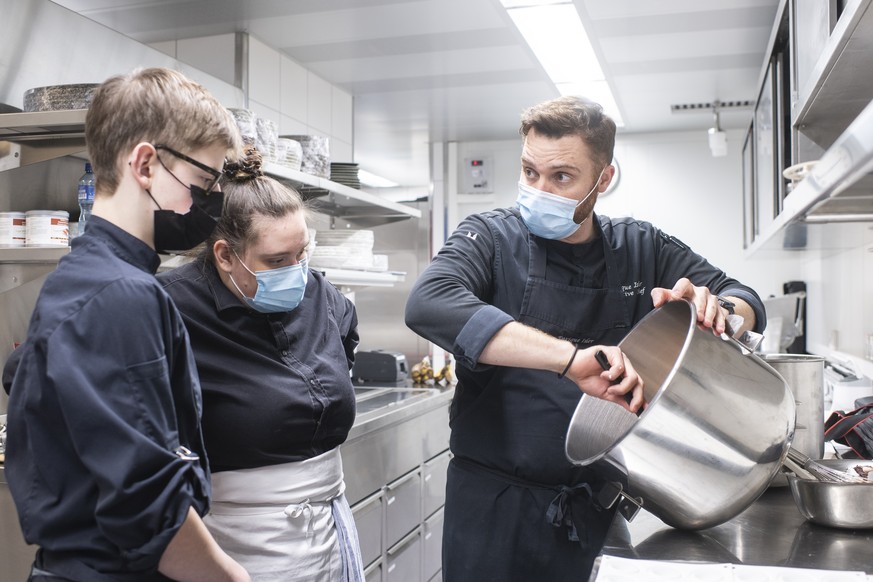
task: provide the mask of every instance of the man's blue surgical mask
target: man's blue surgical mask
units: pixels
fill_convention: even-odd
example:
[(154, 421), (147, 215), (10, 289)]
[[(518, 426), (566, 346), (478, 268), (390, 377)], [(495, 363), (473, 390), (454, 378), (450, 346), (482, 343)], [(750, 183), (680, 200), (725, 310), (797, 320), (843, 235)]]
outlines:
[(522, 218), (531, 233), (542, 238), (560, 240), (570, 236), (578, 230), (588, 217), (580, 223), (575, 223), (574, 218), (576, 208), (585, 202), (595, 191), (605, 170), (605, 166), (588, 194), (579, 202), (537, 189), (519, 181), (519, 191), (517, 203)]
[(247, 305), (260, 312), (265, 313), (287, 312), (295, 309), (300, 303), (303, 297), (308, 278), (308, 262), (304, 259), (295, 265), (262, 271), (252, 272), (237, 255), (237, 259), (248, 272), (255, 276), (257, 284), (257, 288), (254, 298), (249, 298), (243, 293), (230, 275), (231, 281), (242, 296)]

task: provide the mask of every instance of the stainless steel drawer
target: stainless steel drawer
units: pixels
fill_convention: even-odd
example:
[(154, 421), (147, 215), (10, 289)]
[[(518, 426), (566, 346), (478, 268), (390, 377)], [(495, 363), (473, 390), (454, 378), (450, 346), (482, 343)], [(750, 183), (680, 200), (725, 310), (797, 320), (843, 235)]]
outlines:
[(385, 582), (418, 582), (422, 581), (421, 572), (422, 561), (421, 556), (421, 538), (420, 529), (410, 534), (394, 547), (388, 550), (387, 559), (384, 578)]
[(423, 468), (424, 494), (424, 516), (429, 516), (445, 504), (446, 488), (447, 470), (451, 455), (450, 450), (445, 452), (426, 462)]
[(363, 563), (366, 567), (380, 557), (382, 552), (383, 516), (383, 496), (380, 492), (354, 505), (352, 510), (359, 537)]
[(424, 579), (428, 580), (441, 570), (442, 541), (443, 535), (443, 527), (444, 519), (443, 510), (439, 510), (433, 515), (425, 521), (423, 531), (423, 551)]
[(420, 471), (416, 470), (386, 486), (384, 493), (384, 501), (386, 509), (386, 543), (389, 548), (421, 523), (421, 478)]
[(382, 576), (382, 563), (378, 562), (370, 565), (369, 567), (365, 568), (364, 572), (365, 582), (382, 582), (383, 577)]

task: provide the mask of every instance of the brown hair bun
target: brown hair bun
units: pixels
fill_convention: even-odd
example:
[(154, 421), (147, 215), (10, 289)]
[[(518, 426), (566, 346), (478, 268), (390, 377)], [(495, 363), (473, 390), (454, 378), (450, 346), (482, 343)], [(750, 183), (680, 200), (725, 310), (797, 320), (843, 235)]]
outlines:
[(264, 175), (262, 168), (263, 159), (262, 156), (255, 146), (249, 145), (244, 148), (242, 156), (239, 161), (226, 163), (224, 170), (225, 177), (228, 181), (237, 182), (246, 182), (257, 178)]

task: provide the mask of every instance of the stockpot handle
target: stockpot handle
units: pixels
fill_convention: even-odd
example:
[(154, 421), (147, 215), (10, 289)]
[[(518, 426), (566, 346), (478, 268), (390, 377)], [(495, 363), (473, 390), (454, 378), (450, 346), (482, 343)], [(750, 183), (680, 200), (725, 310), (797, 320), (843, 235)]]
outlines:
[(603, 508), (608, 509), (618, 502), (617, 510), (628, 522), (632, 521), (638, 512), (643, 506), (644, 500), (640, 497), (632, 497), (623, 490), (623, 486), (619, 482), (609, 481), (597, 492), (595, 497), (598, 504)]

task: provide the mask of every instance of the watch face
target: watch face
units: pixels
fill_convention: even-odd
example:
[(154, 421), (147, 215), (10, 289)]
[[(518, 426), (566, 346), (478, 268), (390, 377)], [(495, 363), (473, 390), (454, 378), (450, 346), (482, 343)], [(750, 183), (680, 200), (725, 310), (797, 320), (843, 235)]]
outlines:
[(617, 159), (614, 157), (611, 163), (615, 168), (615, 171), (612, 180), (609, 185), (605, 191), (599, 194), (599, 197), (604, 197), (612, 193), (616, 190), (619, 185), (621, 177), (621, 168)]

